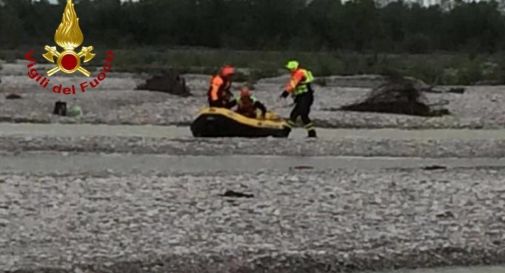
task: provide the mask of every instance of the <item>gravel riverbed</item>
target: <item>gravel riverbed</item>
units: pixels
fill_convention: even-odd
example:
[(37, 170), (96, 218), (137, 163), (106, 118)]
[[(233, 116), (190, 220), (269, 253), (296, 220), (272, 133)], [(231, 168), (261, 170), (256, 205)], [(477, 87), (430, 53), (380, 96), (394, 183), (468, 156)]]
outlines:
[[(209, 75), (184, 75), (194, 97), (183, 98), (163, 93), (133, 90), (145, 76), (114, 73), (98, 89), (72, 97), (58, 96), (28, 80), (22, 63), (3, 65), (0, 88), (0, 122), (43, 123), (36, 126), (32, 124), (0, 125), (0, 159), (28, 163), (0, 170), (0, 273), (149, 273), (186, 272), (230, 273), (357, 272), (368, 270), (464, 265), (505, 264), (505, 168), (501, 162), (491, 166), (487, 162), (505, 157), (505, 115), (503, 87), (469, 86), (464, 94), (428, 94), (431, 103), (447, 100), (451, 116), (436, 118), (334, 111), (338, 107), (362, 99), (379, 81), (375, 77), (328, 78), (325, 86), (318, 86), (312, 115), (319, 129), (320, 139), (308, 140), (296, 133), (288, 139), (196, 139), (190, 136), (189, 125), (205, 101)], [(207, 156), (216, 162), (223, 156), (241, 156), (246, 161), (251, 156), (276, 156), (297, 162), (302, 158), (317, 156), (330, 162), (345, 162), (347, 167), (332, 163), (322, 167), (274, 165), (268, 168), (245, 168), (238, 170), (215, 164), (213, 169), (164, 168), (162, 156), (183, 157), (189, 162), (202, 162), (187, 156)], [(274, 107), (285, 77), (260, 80), (256, 85), (255, 95), (270, 107)], [(85, 114), (80, 118), (58, 117), (51, 114), (56, 100), (80, 105)], [(373, 157), (394, 157), (396, 161), (379, 167), (365, 168), (359, 163), (355, 165), (340, 156), (361, 156), (371, 160), (381, 160)], [(56, 76), (50, 80), (70, 85), (83, 79)], [(106, 168), (115, 157), (110, 154), (130, 156), (110, 170)], [(227, 190), (254, 195), (250, 198), (222, 197)], [(148, 163), (154, 159), (158, 163), (147, 170), (137, 170), (134, 162)], [(63, 161), (76, 163), (72, 170), (50, 166)], [(427, 161), (440, 163), (442, 168), (422, 169)], [(283, 116), (288, 116), (287, 102), (276, 110)], [(443, 168), (446, 159), (465, 166)], [(98, 126), (98, 124), (150, 125), (133, 127)], [(6, 100), (6, 94), (21, 94), (21, 100)], [(73, 123), (75, 127), (53, 127), (50, 123)], [(153, 125), (174, 125), (187, 127), (149, 127)], [(482, 164), (472, 163), (474, 158), (481, 158)], [(399, 130), (420, 128), (441, 130)], [(451, 130), (464, 128), (493, 130)], [(369, 128), (394, 128), (389, 131)], [(331, 128), (354, 128), (337, 131)], [(45, 161), (37, 166), (37, 158)]]
[[(503, 169), (474, 169), (437, 172), (414, 170), (332, 170), (322, 172), (300, 171), (293, 173), (266, 171), (215, 174), (195, 173), (177, 175), (160, 173), (150, 175), (114, 174), (77, 175), (63, 174), (50, 176), (26, 175), (0, 175), (0, 242), (0, 266), (4, 271), (35, 272), (29, 270), (46, 268), (45, 272), (324, 272), (342, 272), (372, 269), (445, 265), (463, 265), (505, 262), (505, 188), (503, 184), (505, 173)], [(253, 194), (254, 198), (228, 198), (219, 196), (228, 190)]]

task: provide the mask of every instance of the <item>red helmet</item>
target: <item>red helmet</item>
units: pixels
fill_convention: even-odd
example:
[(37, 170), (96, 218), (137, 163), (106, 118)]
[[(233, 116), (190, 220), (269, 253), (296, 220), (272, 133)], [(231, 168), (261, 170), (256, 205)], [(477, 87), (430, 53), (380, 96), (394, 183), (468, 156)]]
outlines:
[(234, 67), (230, 65), (225, 65), (227, 66), (223, 66), (220, 71), (220, 75), (225, 77), (230, 76), (234, 74), (235, 74), (235, 69)]

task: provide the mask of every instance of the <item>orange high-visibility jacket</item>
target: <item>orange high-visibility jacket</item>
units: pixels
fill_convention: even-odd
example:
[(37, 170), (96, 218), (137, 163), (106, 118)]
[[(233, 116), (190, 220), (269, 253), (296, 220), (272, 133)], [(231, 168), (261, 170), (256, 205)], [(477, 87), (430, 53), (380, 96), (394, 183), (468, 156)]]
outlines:
[(208, 93), (209, 102), (213, 102), (218, 101), (223, 99), (231, 86), (231, 82), (229, 81), (224, 80), (221, 76), (217, 75), (211, 78), (210, 85)]
[(307, 78), (307, 71), (304, 69), (299, 68), (297, 69), (291, 73), (291, 78), (286, 86), (286, 91), (287, 91), (292, 94), (298, 86), (299, 84), (304, 82)]

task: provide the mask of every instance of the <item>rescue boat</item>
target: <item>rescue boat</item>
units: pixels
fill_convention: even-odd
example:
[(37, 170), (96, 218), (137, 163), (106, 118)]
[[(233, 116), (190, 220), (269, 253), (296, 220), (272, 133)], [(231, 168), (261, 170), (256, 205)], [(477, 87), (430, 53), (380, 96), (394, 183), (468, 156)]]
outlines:
[(212, 107), (202, 109), (190, 127), (194, 137), (246, 137), (250, 138), (269, 137), (269, 136), (282, 138), (288, 137), (291, 130), (286, 121), (280, 118), (274, 112), (267, 112), (265, 119), (256, 118), (256, 119), (247, 117), (225, 108), (217, 108)]

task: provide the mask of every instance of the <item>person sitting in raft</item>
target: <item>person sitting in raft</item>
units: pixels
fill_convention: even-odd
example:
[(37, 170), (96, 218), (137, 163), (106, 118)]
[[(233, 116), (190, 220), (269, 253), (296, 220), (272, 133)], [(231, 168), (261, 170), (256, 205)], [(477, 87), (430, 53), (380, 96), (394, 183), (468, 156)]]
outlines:
[(226, 65), (221, 68), (218, 74), (213, 76), (211, 79), (210, 84), (207, 95), (208, 97), (208, 102), (210, 107), (222, 107), (230, 109), (232, 106), (230, 104), (233, 96), (230, 90), (232, 83), (232, 78), (235, 73), (235, 68), (230, 65)]
[(249, 88), (243, 86), (240, 91), (240, 96), (235, 99), (235, 100), (231, 102), (230, 106), (232, 107), (237, 106), (236, 112), (244, 116), (251, 118), (258, 118), (256, 113), (258, 109), (262, 112), (262, 118), (264, 119), (266, 115), (267, 110), (265, 106), (253, 96)]

